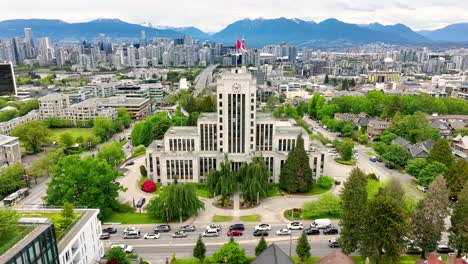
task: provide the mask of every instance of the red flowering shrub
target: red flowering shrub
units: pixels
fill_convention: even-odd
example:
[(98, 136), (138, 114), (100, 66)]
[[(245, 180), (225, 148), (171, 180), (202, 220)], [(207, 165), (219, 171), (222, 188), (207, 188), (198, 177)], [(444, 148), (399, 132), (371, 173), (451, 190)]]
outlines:
[(147, 180), (142, 184), (141, 189), (145, 192), (151, 193), (155, 191), (156, 191), (156, 184), (151, 180), (149, 179)]

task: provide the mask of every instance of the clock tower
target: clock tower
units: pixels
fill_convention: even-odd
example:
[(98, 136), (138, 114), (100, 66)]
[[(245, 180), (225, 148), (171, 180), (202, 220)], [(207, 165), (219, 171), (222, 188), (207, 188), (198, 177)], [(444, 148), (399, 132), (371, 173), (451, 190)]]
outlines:
[(232, 71), (224, 74), (217, 80), (217, 113), (219, 152), (228, 153), (230, 159), (234, 159), (239, 158), (254, 151), (256, 99), (256, 81), (254, 77), (244, 69), (232, 69)]

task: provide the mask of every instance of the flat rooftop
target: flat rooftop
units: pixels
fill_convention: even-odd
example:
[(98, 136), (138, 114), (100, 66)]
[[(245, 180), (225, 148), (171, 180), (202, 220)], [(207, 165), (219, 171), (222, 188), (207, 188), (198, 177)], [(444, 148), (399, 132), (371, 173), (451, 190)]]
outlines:
[(13, 137), (5, 135), (0, 135), (0, 145), (3, 145), (11, 142), (18, 139), (17, 137)]
[(198, 128), (195, 126), (171, 126), (173, 127), (169, 128), (165, 134), (165, 138), (167, 136), (171, 137), (176, 136), (198, 136)]

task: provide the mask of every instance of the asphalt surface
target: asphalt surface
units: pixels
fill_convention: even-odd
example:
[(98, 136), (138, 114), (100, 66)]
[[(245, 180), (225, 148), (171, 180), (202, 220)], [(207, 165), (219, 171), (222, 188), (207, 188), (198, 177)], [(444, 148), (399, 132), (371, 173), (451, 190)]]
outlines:
[[(204, 231), (209, 224), (204, 224), (196, 225), (196, 232), (188, 232), (187, 238), (172, 238), (172, 234), (177, 230), (180, 225), (171, 225), (172, 230), (167, 233), (160, 233), (160, 239), (143, 240), (143, 235), (154, 231), (155, 226), (146, 225), (140, 229), (141, 235), (141, 239), (123, 239), (123, 227), (115, 226), (119, 231), (115, 234), (111, 235), (111, 238), (103, 241), (105, 250), (109, 249), (112, 244), (125, 244), (133, 246), (134, 250), (139, 256), (152, 263), (165, 263), (165, 258), (171, 258), (173, 252), (176, 252), (176, 257), (183, 258), (192, 258), (193, 248), (199, 235)], [(276, 231), (282, 228), (286, 228), (286, 224), (277, 224), (271, 224), (272, 228), (269, 235), (266, 239), (268, 244), (275, 243), (288, 254), (291, 245), (291, 253), (295, 257), (295, 247), (298, 239), (302, 232), (298, 230), (292, 230), (292, 236), (280, 236), (276, 235)], [(316, 256), (322, 256), (328, 254), (332, 249), (328, 247), (328, 240), (332, 238), (336, 238), (340, 235), (321, 235), (309, 235), (308, 238), (311, 244), (312, 254)], [(246, 224), (246, 228), (242, 236), (233, 238), (246, 250), (246, 255), (250, 256), (254, 256), (254, 250), (260, 238), (253, 236), (254, 224)], [(206, 237), (202, 238), (207, 248), (207, 255), (209, 256), (230, 239), (227, 235), (228, 226), (226, 225), (221, 228), (220, 237)], [(304, 227), (308, 227), (311, 221), (303, 221)], [(335, 226), (338, 222), (334, 221)]]
[(200, 94), (204, 87), (208, 86), (212, 82), (213, 72), (216, 68), (218, 64), (214, 65), (210, 65), (207, 67), (198, 75), (196, 77), (194, 80), (195, 87), (194, 96), (198, 96)]

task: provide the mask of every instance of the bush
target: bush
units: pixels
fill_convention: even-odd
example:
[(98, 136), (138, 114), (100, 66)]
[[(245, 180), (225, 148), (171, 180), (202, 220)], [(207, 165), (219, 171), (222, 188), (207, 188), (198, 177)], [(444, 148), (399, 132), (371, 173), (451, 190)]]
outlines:
[(368, 180), (372, 180), (379, 181), (379, 179), (375, 173), (369, 173), (371, 174), (367, 174), (367, 178)]
[(324, 189), (330, 189), (333, 185), (334, 179), (328, 176), (320, 176), (317, 182), (318, 186), (319, 186)]
[(121, 213), (130, 213), (135, 211), (135, 209), (131, 206), (129, 204), (123, 203), (119, 203), (115, 211)]
[(149, 179), (147, 180), (142, 184), (141, 189), (146, 192), (151, 193), (155, 192), (157, 188), (156, 184), (151, 180)]
[(144, 145), (139, 145), (134, 148), (133, 148), (132, 152), (132, 156), (135, 157), (136, 157), (140, 156), (145, 155), (146, 151), (146, 149)]
[(142, 165), (138, 168), (140, 169), (140, 173), (143, 177), (147, 177), (147, 171), (145, 166), (143, 165)]

